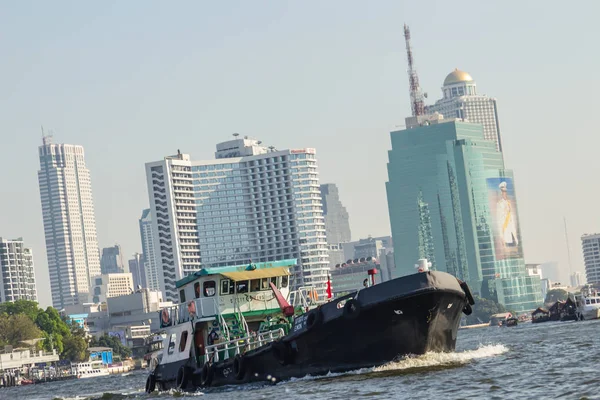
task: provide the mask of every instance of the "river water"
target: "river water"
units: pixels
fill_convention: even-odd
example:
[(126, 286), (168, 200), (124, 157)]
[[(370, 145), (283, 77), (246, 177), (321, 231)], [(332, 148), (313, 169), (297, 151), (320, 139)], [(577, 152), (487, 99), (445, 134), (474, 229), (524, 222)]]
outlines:
[(600, 320), (579, 322), (551, 322), (539, 324), (522, 324), (515, 327), (489, 327), (459, 331), (456, 353), (432, 353), (417, 357), (405, 358), (381, 367), (316, 378), (309, 376), (273, 385), (255, 384), (211, 389), (183, 395), (173, 391), (148, 395), (143, 392), (146, 376), (145, 372), (139, 371), (126, 375), (112, 376), (11, 388), (0, 389), (0, 399), (23, 399), (40, 400), (63, 399), (167, 399), (176, 398), (218, 400), (237, 398), (243, 396), (244, 400), (263, 399), (335, 399), (346, 400), (362, 397), (373, 399), (431, 398), (454, 399), (600, 399)]

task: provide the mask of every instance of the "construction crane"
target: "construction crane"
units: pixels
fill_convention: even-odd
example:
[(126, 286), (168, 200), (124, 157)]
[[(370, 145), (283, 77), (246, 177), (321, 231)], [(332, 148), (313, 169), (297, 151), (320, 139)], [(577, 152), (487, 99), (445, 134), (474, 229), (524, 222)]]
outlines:
[(416, 117), (421, 116), (425, 114), (425, 107), (424, 100), (425, 96), (421, 90), (417, 73), (414, 64), (411, 45), (410, 44), (410, 28), (404, 23), (404, 33), (408, 63), (409, 88), (410, 94), (412, 115)]

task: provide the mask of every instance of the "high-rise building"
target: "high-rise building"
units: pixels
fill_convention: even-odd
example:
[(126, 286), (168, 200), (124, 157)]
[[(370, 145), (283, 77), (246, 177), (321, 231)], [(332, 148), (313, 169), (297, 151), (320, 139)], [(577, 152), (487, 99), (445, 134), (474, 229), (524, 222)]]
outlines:
[(107, 298), (116, 297), (130, 294), (134, 292), (133, 287), (133, 278), (131, 273), (111, 273), (107, 274), (103, 274), (92, 278), (92, 292), (90, 295), (90, 301), (94, 303), (105, 303)]
[(428, 259), (432, 264), (432, 269), (446, 271), (468, 282), (473, 292), (495, 299), (515, 311), (534, 309), (542, 302), (539, 276), (529, 276), (525, 270), (513, 175), (510, 170), (505, 169), (503, 159), (494, 142), (484, 138), (482, 125), (452, 120), (432, 120), (427, 124), (391, 133), (392, 149), (389, 153), (387, 193), (397, 275), (413, 274), (415, 262), (420, 259)]
[(581, 237), (587, 283), (596, 285), (600, 284), (600, 234), (585, 234)]
[(50, 282), (53, 306), (58, 309), (86, 302), (90, 288), (90, 278), (101, 273), (90, 174), (85, 164), (84, 151), (83, 146), (64, 144), (52, 144), (52, 136), (45, 136), (39, 150), (40, 169), (38, 173)]
[(160, 291), (160, 285), (158, 264), (155, 252), (154, 244), (155, 240), (153, 230), (153, 221), (151, 211), (149, 208), (142, 211), (142, 215), (139, 221), (141, 242), (142, 246), (144, 274), (147, 287), (152, 290)]
[(101, 266), (101, 274), (118, 273), (122, 273), (126, 272), (121, 249), (120, 245), (116, 244), (114, 246), (105, 248), (102, 249)]
[(570, 283), (572, 287), (578, 287), (584, 285), (585, 283), (583, 275), (579, 272), (573, 272), (570, 276)]
[(327, 245), (315, 149), (309, 148), (282, 150), (263, 146), (259, 140), (243, 138), (236, 139), (218, 144), (214, 160), (192, 161), (189, 155), (180, 153), (146, 165), (148, 186), (160, 287), (168, 300), (177, 300), (175, 281), (205, 266), (213, 267), (296, 258), (298, 263), (293, 272), (294, 286), (311, 285), (315, 287), (321, 298), (325, 298), (328, 264)]
[(18, 300), (26, 300), (37, 301), (37, 294), (32, 253), (31, 249), (24, 246), (23, 238), (8, 240), (0, 237), (0, 303), (5, 302), (10, 302)]
[(136, 290), (140, 287), (143, 288), (147, 288), (147, 284), (144, 265), (143, 254), (138, 253), (134, 253), (133, 258), (128, 261), (129, 266), (129, 270), (132, 275), (133, 279), (133, 285)]
[(348, 242), (351, 240), (351, 232), (349, 222), (349, 215), (346, 209), (341, 202), (337, 185), (329, 183), (330, 184), (321, 184), (320, 189), (323, 207), (323, 215), (325, 219), (325, 224), (327, 240), (329, 244), (336, 244)]
[(434, 105), (426, 106), (426, 113), (430, 114), (437, 113), (441, 114), (446, 118), (456, 118), (483, 125), (484, 138), (495, 142), (497, 150), (502, 151), (502, 147), (497, 109), (496, 99), (483, 95), (478, 94), (476, 84), (472, 77), (466, 72), (456, 69), (445, 77), (442, 89), (443, 94), (443, 98), (437, 101)]

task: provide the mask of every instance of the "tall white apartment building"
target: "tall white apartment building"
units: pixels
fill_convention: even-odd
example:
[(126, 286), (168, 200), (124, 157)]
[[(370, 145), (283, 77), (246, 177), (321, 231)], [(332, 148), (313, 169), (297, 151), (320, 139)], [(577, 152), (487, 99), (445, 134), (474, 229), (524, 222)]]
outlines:
[(441, 114), (446, 118), (457, 118), (466, 120), (470, 122), (482, 124), (484, 132), (484, 138), (495, 142), (498, 151), (502, 151), (502, 147), (496, 99), (483, 95), (478, 95), (477, 90), (476, 83), (468, 73), (456, 69), (445, 77), (442, 89), (443, 94), (443, 98), (437, 101), (434, 105), (426, 106), (426, 113), (431, 114), (437, 113)]
[(581, 237), (587, 283), (590, 284), (600, 284), (600, 234), (586, 234)]
[(294, 287), (310, 285), (315, 287), (321, 296), (325, 295), (328, 266), (328, 254), (315, 148), (283, 150), (262, 146), (260, 141), (246, 137), (240, 138), (218, 144), (214, 160), (192, 161), (189, 155), (180, 153), (146, 165), (149, 198), (153, 222), (154, 244), (159, 273), (160, 287), (168, 300), (177, 301), (175, 281), (205, 266), (214, 267), (295, 258), (299, 261), (294, 271)]
[(0, 303), (5, 302), (12, 302), (18, 300), (26, 300), (37, 301), (37, 296), (34, 267), (32, 253), (31, 249), (24, 246), (23, 239), (8, 240), (0, 237)]
[(83, 146), (64, 144), (52, 144), (52, 136), (45, 136), (39, 150), (40, 169), (38, 173), (49, 273), (53, 307), (58, 309), (86, 302), (90, 289), (90, 276), (100, 275), (100, 264), (90, 174), (85, 165)]
[(156, 257), (154, 245), (153, 222), (152, 214), (150, 209), (146, 209), (142, 211), (142, 215), (139, 221), (141, 241), (142, 242), (143, 264), (147, 287), (152, 290), (157, 291), (161, 290), (160, 286), (158, 266), (158, 261)]

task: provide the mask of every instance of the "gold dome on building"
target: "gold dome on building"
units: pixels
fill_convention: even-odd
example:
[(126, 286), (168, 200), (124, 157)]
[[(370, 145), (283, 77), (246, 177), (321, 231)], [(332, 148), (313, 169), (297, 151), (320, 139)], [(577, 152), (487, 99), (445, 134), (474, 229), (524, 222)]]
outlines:
[(473, 81), (473, 78), (466, 72), (456, 69), (449, 74), (448, 74), (444, 81), (444, 86), (462, 82), (469, 82)]

